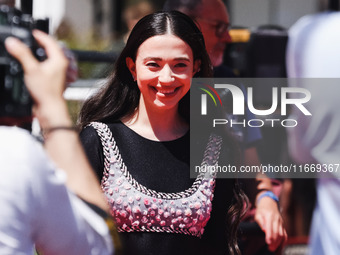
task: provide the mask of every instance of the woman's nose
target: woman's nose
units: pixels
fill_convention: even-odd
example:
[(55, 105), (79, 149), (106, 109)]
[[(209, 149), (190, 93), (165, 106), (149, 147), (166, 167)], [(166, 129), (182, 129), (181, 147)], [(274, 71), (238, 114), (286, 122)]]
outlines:
[(159, 73), (159, 81), (162, 83), (170, 83), (174, 81), (173, 73), (171, 69), (168, 65), (165, 65)]

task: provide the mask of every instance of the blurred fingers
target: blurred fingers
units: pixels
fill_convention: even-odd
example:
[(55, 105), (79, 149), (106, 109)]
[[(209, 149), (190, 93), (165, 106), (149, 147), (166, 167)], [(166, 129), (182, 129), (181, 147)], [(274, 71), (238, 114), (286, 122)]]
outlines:
[(273, 221), (272, 228), (272, 237), (268, 244), (268, 242), (267, 242), (269, 250), (272, 251), (273, 251), (277, 250), (280, 246), (286, 242), (287, 238), (287, 234), (285, 229), (283, 223), (282, 219), (279, 217)]
[(37, 67), (38, 63), (38, 62), (34, 57), (32, 54), (30, 49), (23, 43), (18, 39), (13, 37), (8, 37), (5, 41), (5, 46), (8, 52), (20, 62), (23, 67), (23, 69), (26, 73), (29, 69), (33, 69)]
[(265, 232), (266, 230), (266, 221), (265, 217), (261, 212), (260, 214), (258, 209), (257, 211), (254, 218), (255, 220), (262, 230), (263, 231)]
[(38, 30), (33, 30), (33, 34), (39, 45), (44, 48), (47, 56), (49, 60), (53, 60), (54, 62), (58, 61), (59, 65), (63, 65), (63, 67), (67, 67), (68, 62), (61, 48), (58, 44), (56, 40), (55, 40), (50, 36), (43, 32)]

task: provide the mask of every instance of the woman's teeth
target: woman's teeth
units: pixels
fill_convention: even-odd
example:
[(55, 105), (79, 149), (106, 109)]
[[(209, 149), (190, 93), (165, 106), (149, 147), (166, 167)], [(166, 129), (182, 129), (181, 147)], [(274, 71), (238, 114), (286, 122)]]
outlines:
[(170, 94), (174, 92), (175, 90), (176, 89), (173, 89), (169, 90), (156, 90), (160, 93), (165, 94)]

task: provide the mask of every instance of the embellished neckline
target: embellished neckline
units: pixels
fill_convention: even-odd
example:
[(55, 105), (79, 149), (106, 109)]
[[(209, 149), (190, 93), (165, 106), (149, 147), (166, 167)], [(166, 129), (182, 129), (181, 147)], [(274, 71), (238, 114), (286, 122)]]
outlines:
[[(105, 123), (94, 122), (90, 124), (99, 132), (102, 143), (106, 144), (106, 146), (103, 146), (104, 158), (104, 174), (102, 184), (114, 170), (110, 169), (110, 165), (116, 162), (120, 168), (115, 170), (121, 171), (124, 176), (131, 186), (140, 192), (153, 198), (164, 199), (180, 199), (188, 197), (195, 193), (204, 179), (205, 173), (200, 173), (196, 178), (192, 185), (187, 189), (183, 191), (177, 192), (162, 192), (147, 188), (147, 187), (141, 184), (136, 180), (132, 176), (128, 170), (124, 162), (117, 145), (108, 126)], [(111, 153), (113, 153), (115, 157), (111, 157)], [(126, 128), (129, 128), (122, 123)], [(135, 134), (141, 137), (141, 135)], [(178, 138), (180, 139), (184, 137)]]

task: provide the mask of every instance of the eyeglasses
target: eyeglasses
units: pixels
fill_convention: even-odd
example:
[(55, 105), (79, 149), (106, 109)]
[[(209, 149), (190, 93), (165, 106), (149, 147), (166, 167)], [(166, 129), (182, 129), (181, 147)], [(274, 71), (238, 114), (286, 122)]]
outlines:
[(229, 29), (229, 24), (222, 21), (214, 20), (210, 19), (206, 19), (198, 17), (196, 17), (196, 20), (202, 20), (202, 21), (215, 27), (215, 33), (217, 37), (221, 38)]

